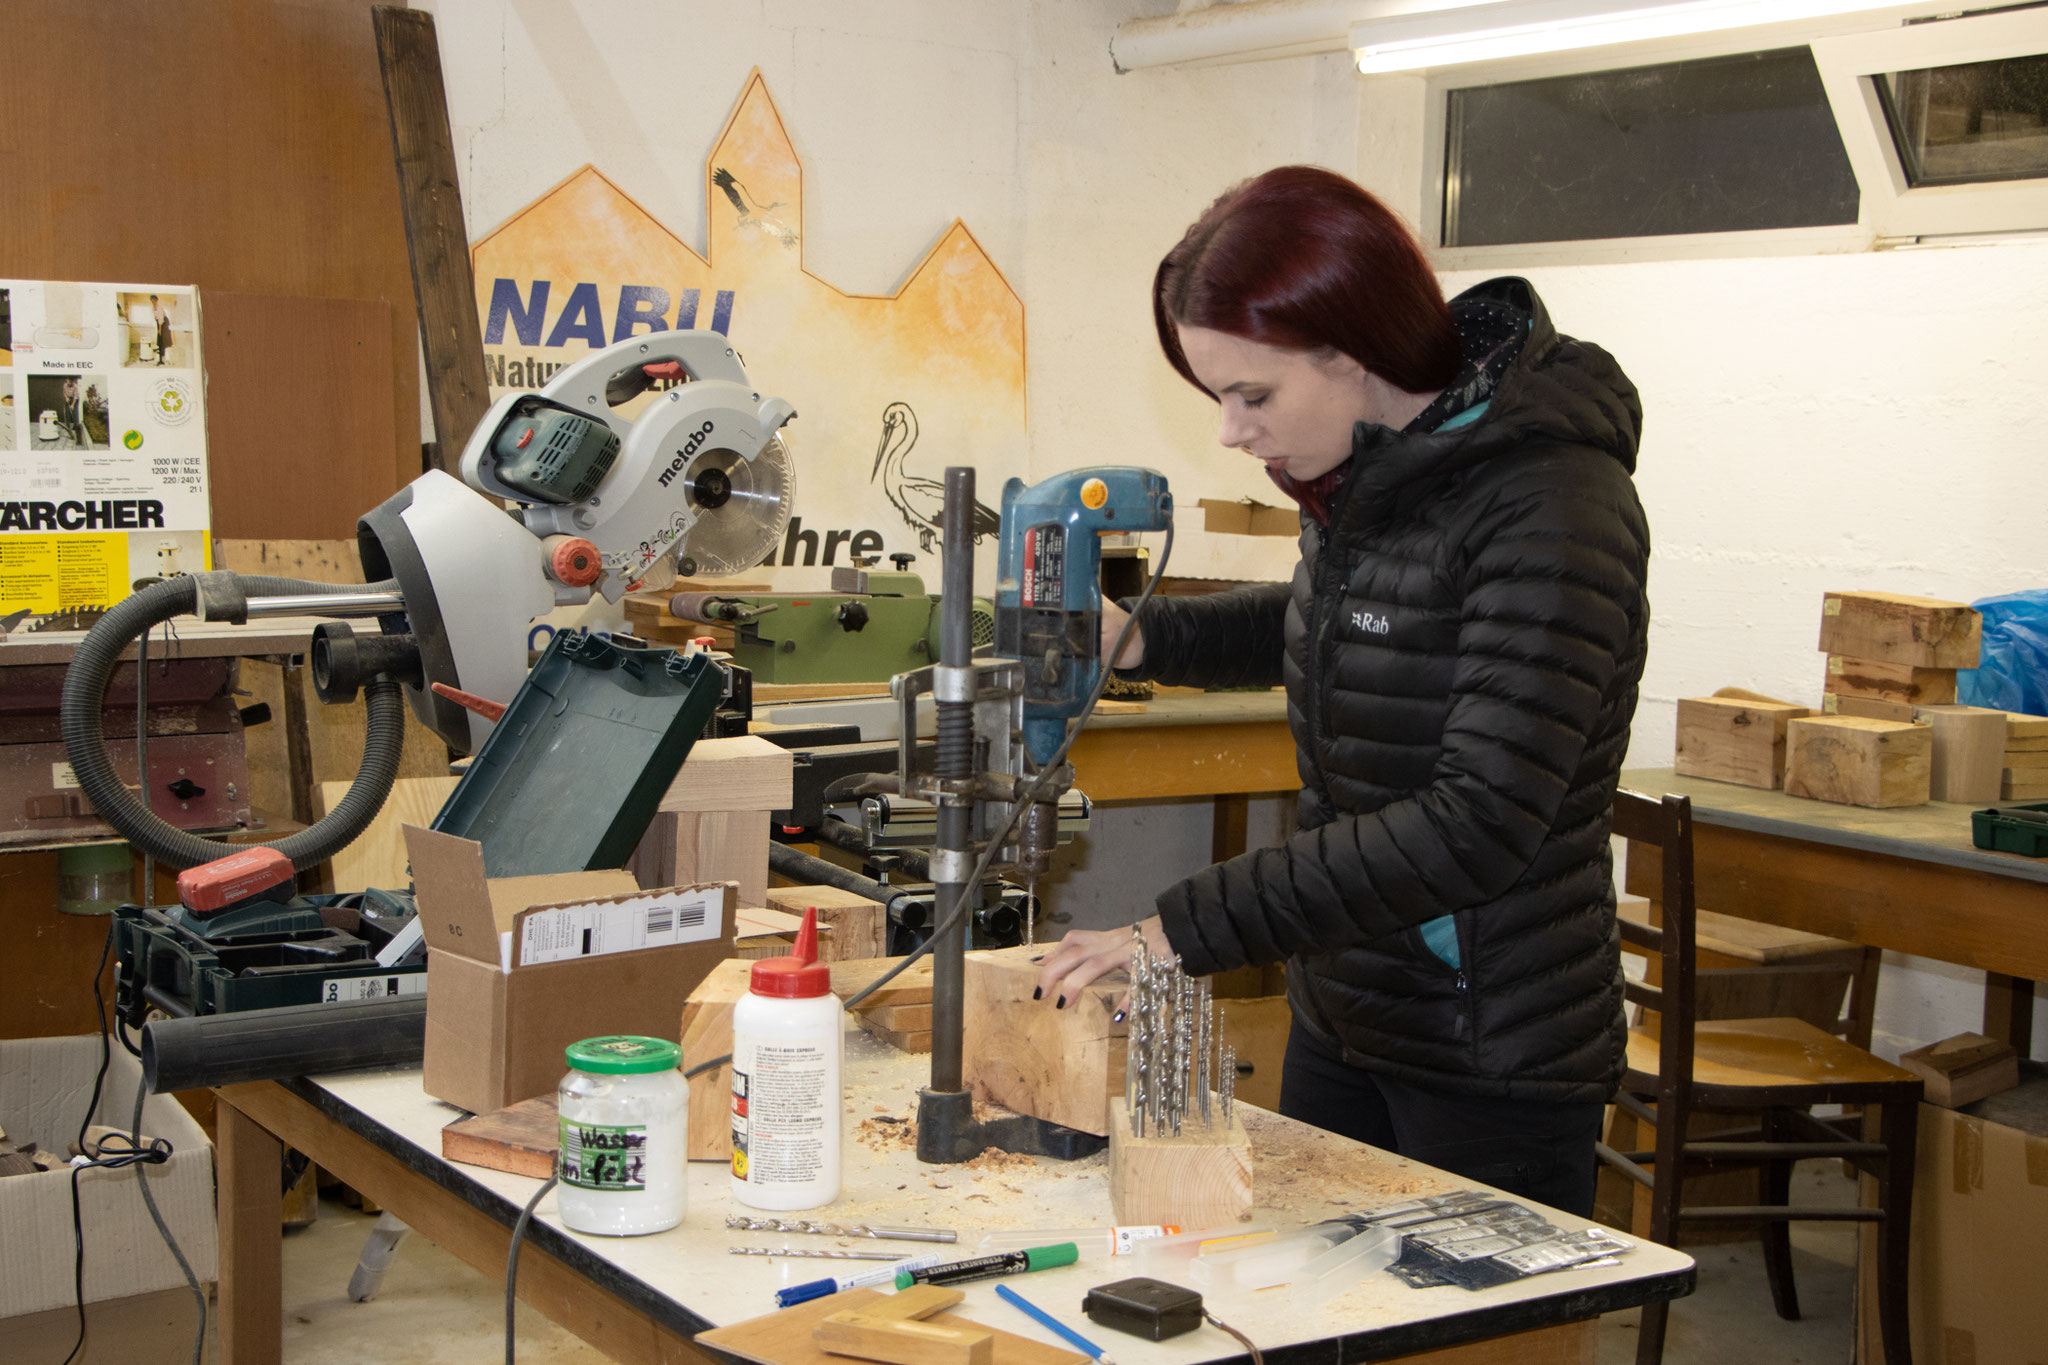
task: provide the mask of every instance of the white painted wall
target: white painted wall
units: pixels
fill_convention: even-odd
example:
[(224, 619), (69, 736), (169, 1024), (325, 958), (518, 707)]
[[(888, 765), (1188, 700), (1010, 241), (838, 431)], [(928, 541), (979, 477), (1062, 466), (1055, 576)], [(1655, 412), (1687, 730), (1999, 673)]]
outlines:
[[(481, 236), (586, 161), (595, 164), (692, 245), (703, 248), (703, 158), (752, 67), (764, 70), (806, 169), (806, 266), (845, 290), (889, 292), (955, 216), (965, 220), (1026, 300), (1032, 476), (1098, 460), (1163, 468), (1181, 496), (1273, 496), (1253, 464), (1214, 447), (1212, 410), (1159, 359), (1149, 317), (1150, 272), (1190, 219), (1227, 185), (1277, 163), (1313, 160), (1359, 176), (1411, 216), (1419, 212), (1421, 82), (1401, 77), (1362, 87), (1342, 55), (1203, 69), (1113, 73), (1108, 38), (1125, 17), (1171, 11), (1174, 0), (688, 0), (422, 0), (437, 17), (470, 233)], [(1562, 329), (1606, 344), (1643, 388), (1648, 416), (1639, 482), (1654, 532), (1652, 653), (1631, 761), (1659, 765), (1671, 754), (1673, 699), (1732, 683), (1809, 702), (1818, 696), (1817, 605), (1825, 588), (1857, 585), (1965, 599), (2048, 582), (2048, 541), (2040, 533), (2038, 408), (2048, 353), (2048, 242), (1957, 249), (1529, 270)], [(1128, 877), (1083, 848), (1061, 889), (1082, 921), (1148, 905), (1162, 880), (1207, 860), (1207, 808), (1173, 805), (1105, 816), (1101, 847), (1145, 847), (1149, 862)], [(1886, 979), (1880, 1025), (1896, 1047), (1977, 1024), (1974, 974), (1903, 962)], [(1201, 538), (1184, 531), (1185, 565), (1204, 562)], [(1480, 277), (1448, 275), (1453, 291)]]

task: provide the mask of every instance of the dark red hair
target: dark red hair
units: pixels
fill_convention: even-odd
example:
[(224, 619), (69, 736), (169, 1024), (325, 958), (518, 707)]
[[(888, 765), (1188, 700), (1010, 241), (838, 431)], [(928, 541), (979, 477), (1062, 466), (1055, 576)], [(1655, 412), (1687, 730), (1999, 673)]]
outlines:
[(1299, 165), (1276, 168), (1226, 191), (1192, 226), (1162, 261), (1154, 277), (1153, 302), (1158, 337), (1169, 361), (1188, 382), (1208, 392), (1192, 372), (1179, 342), (1178, 327), (1197, 326), (1292, 350), (1332, 349), (1350, 356), (1374, 374), (1410, 393), (1435, 392), (1451, 382), (1463, 360), (1459, 338), (1435, 276), (1412, 232), (1380, 200), (1353, 182), (1326, 169)]

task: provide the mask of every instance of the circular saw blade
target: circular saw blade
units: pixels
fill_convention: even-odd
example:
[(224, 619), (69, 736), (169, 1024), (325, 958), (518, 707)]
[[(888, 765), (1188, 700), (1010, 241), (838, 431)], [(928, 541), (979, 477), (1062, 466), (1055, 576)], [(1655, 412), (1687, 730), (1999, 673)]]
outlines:
[[(781, 541), (789, 520), (793, 494), (793, 465), (782, 437), (778, 435), (751, 461), (730, 450), (718, 449), (702, 453), (688, 466), (686, 495), (695, 518), (683, 541), (679, 558), (694, 561), (694, 567), (683, 565), (684, 574), (695, 577), (725, 577), (755, 569)], [(721, 475), (729, 490), (723, 497), (705, 495), (718, 487)]]

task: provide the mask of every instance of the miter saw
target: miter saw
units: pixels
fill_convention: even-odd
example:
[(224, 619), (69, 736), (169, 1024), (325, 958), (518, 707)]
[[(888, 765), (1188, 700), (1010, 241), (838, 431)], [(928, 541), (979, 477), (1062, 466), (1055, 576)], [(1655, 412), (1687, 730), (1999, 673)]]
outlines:
[(778, 433), (796, 414), (789, 402), (758, 391), (726, 337), (713, 331), (677, 331), (634, 337), (569, 366), (538, 391), (512, 393), (495, 402), (464, 447), (458, 473), (428, 472), (359, 520), (357, 539), (368, 584), (341, 586), (212, 571), (155, 584), (114, 606), (81, 645), (64, 683), (63, 736), (81, 786), (100, 814), (140, 848), (179, 868), (211, 861), (229, 850), (159, 821), (124, 788), (108, 759), (99, 717), (108, 679), (124, 647), (148, 629), (183, 613), (237, 622), (270, 615), (374, 619), (374, 633), (337, 620), (318, 627), (308, 653), (322, 700), (344, 701), (363, 691), (369, 711), (364, 762), (349, 792), (326, 819), (276, 845), (298, 869), (308, 868), (355, 838), (374, 816), (395, 775), (403, 728), (399, 697), (456, 752), (476, 753), (496, 723), (490, 703), (509, 702), (527, 676), (529, 623), (555, 609), (670, 583), (676, 575), (723, 576), (756, 567), (783, 534), (793, 485), (789, 454)]

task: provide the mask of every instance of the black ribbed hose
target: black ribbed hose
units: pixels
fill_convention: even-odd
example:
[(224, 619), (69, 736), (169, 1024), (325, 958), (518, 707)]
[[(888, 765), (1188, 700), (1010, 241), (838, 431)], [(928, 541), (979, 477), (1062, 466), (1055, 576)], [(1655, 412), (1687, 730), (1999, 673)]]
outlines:
[[(177, 578), (145, 588), (114, 606), (87, 634), (66, 674), (60, 709), (62, 738), (81, 789), (99, 814), (141, 851), (182, 870), (224, 857), (242, 847), (200, 837), (171, 825), (147, 810), (120, 780), (108, 755), (101, 718), (107, 686), (126, 646), (162, 622), (196, 611), (197, 589), (193, 578)], [(355, 839), (377, 814), (396, 777), (404, 732), (404, 701), (399, 683), (379, 676), (363, 688), (368, 713), (364, 753), (356, 778), (336, 808), (312, 826), (273, 844), (300, 872), (319, 863)], [(248, 597), (393, 591), (396, 583), (324, 584), (270, 576), (238, 576), (240, 590)]]

